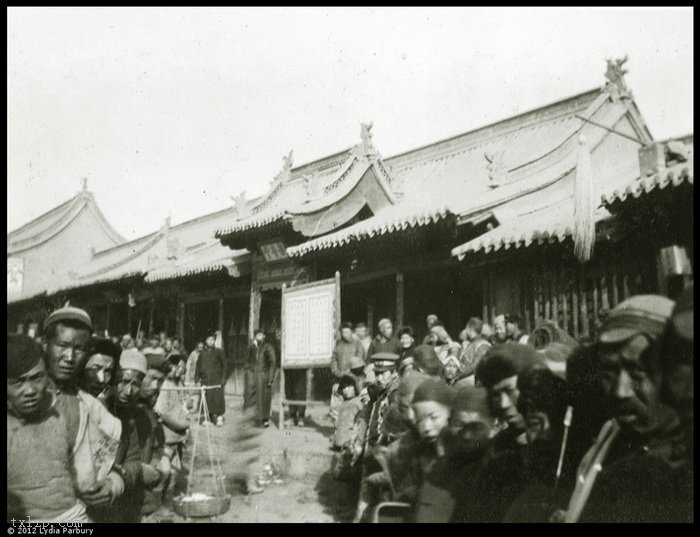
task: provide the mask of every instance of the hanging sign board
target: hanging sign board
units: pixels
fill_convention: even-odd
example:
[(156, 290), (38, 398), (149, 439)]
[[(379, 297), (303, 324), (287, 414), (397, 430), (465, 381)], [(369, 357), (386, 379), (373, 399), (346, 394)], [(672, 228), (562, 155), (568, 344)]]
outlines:
[(283, 340), (281, 362), (283, 368), (298, 368), (329, 367), (334, 346), (336, 330), (339, 323), (339, 284), (335, 278), (289, 288), (283, 288), (282, 301), (282, 324)]
[[(284, 408), (290, 405), (313, 405), (326, 403), (311, 400), (311, 390), (314, 368), (329, 368), (336, 338), (337, 330), (340, 323), (340, 275), (337, 271), (334, 278), (288, 288), (283, 284), (282, 291), (281, 360), (280, 379), (280, 402), (279, 425), (281, 431), (284, 427)], [(285, 394), (285, 369), (306, 369), (306, 397), (304, 401), (287, 400)]]

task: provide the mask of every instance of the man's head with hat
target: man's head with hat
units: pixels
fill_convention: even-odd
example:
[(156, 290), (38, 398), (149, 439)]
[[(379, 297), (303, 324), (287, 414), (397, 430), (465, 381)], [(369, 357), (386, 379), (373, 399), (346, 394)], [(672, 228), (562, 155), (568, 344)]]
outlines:
[(524, 424), (517, 407), (519, 392), (517, 384), (519, 374), (537, 362), (542, 362), (543, 358), (531, 346), (514, 343), (497, 344), (490, 348), (477, 366), (476, 375), (476, 380), (489, 390), (492, 409), (497, 418), (511, 426), (522, 429)]
[(414, 415), (412, 408), (412, 403), (414, 394), (419, 385), (430, 378), (428, 375), (417, 371), (410, 371), (403, 376), (400, 381), (397, 390), (397, 404), (398, 410), (403, 418), (408, 423), (413, 423)]
[(522, 319), (518, 314), (510, 314), (505, 316), (506, 330), (506, 336), (509, 338), (514, 339), (522, 333), (521, 327), (524, 325)]
[(622, 302), (610, 311), (603, 322), (597, 340), (597, 354), (603, 401), (603, 407), (610, 418), (615, 417), (624, 426), (645, 434), (656, 427), (658, 420), (655, 409), (658, 405), (660, 379), (660, 343), (672, 314), (674, 302), (666, 297), (655, 295), (638, 295)]
[(347, 373), (341, 376), (339, 380), (338, 391), (342, 396), (344, 400), (348, 400), (352, 399), (360, 394), (360, 388), (358, 380), (353, 374)]
[(444, 381), (432, 379), (426, 379), (415, 390), (412, 401), (412, 406), (416, 428), (422, 441), (433, 443), (437, 441), (443, 431), (448, 425), (454, 394), (453, 389), (446, 385)]
[(42, 347), (29, 336), (19, 334), (8, 334), (7, 365), (7, 395), (8, 409), (17, 416), (23, 418), (31, 418), (41, 414), (48, 406), (49, 396), (49, 380), (44, 360)]
[(441, 361), (437, 355), (433, 346), (424, 344), (417, 347), (414, 352), (414, 368), (436, 379), (441, 379), (442, 377), (444, 367)]
[(91, 337), (85, 359), (79, 366), (77, 375), (80, 388), (96, 397), (100, 394), (105, 392), (112, 383), (114, 379), (114, 374), (121, 352), (121, 347), (108, 339), (96, 337)]
[(450, 382), (454, 380), (458, 377), (462, 370), (462, 366), (458, 358), (454, 356), (448, 356), (444, 363), (443, 375), (446, 381)]
[(378, 330), (381, 337), (387, 340), (391, 339), (393, 335), (393, 325), (391, 320), (387, 318), (382, 318), (378, 323)]
[(451, 456), (469, 460), (482, 455), (488, 447), (491, 439), (498, 431), (490, 409), (488, 391), (482, 387), (465, 386), (457, 390), (454, 397), (450, 419), (450, 437), (449, 452)]
[(377, 383), (381, 389), (385, 389), (390, 383), (396, 375), (396, 367), (399, 357), (398, 355), (391, 353), (381, 352), (373, 355), (371, 358), (373, 369)]
[(152, 407), (156, 402), (162, 386), (165, 379), (172, 369), (171, 363), (165, 355), (159, 354), (146, 354), (147, 367), (147, 371), (142, 383), (140, 394), (141, 401)]
[(85, 358), (90, 336), (92, 332), (92, 322), (90, 316), (82, 309), (67, 306), (59, 309), (50, 314), (45, 323), (45, 330), (44, 335), (46, 342), (47, 363), (50, 375), (61, 389), (76, 389), (78, 367)]
[(117, 402), (122, 406), (128, 406), (138, 403), (142, 385), (148, 370), (148, 364), (145, 356), (136, 349), (127, 349), (122, 352), (120, 356), (118, 369), (116, 375)]
[(401, 349), (409, 349), (414, 345), (415, 339), (412, 327), (408, 326), (404, 326), (399, 329), (398, 334), (399, 345)]

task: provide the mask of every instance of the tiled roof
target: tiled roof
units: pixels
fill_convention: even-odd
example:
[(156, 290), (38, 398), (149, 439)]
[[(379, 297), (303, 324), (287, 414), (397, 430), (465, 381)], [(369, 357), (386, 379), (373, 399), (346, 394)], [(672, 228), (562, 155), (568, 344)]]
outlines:
[[(559, 201), (525, 214), (517, 214), (497, 227), (453, 249), (452, 254), (461, 260), (468, 254), (482, 251), (487, 254), (501, 250), (515, 249), (548, 243), (562, 242), (573, 235), (573, 203), (571, 199)], [(596, 223), (608, 217), (609, 213), (603, 209), (598, 209), (596, 216)]]
[(287, 248), (287, 254), (291, 257), (300, 257), (308, 253), (344, 245), (372, 237), (410, 228), (420, 227), (444, 219), (449, 213), (446, 207), (430, 210), (424, 210), (408, 214), (403, 207), (395, 207), (382, 212), (379, 216), (358, 222), (346, 228), (306, 242), (294, 247)]
[[(413, 226), (423, 212), (441, 209), (447, 205), (455, 214), (485, 198), (500, 197), (504, 187), (491, 188), (485, 153), (501, 153), (503, 163), (513, 178), (518, 178), (526, 167), (541, 159), (556, 156), (566, 142), (581, 128), (582, 121), (574, 116), (589, 111), (593, 115), (609, 97), (599, 90), (593, 90), (467, 133), (389, 158), (379, 160), (377, 166), (379, 172), (392, 187), (392, 191), (403, 193), (401, 201), (377, 213), (361, 226), (360, 237), (397, 225)], [(217, 232), (217, 237), (263, 226), (280, 219), (331, 206), (345, 193), (344, 186), (352, 187), (357, 178), (353, 170), (346, 170), (351, 164), (352, 151), (334, 156), (334, 163), (340, 162), (338, 155), (347, 157), (344, 162), (318, 172), (314, 179), (323, 195), (320, 200), (308, 201), (302, 180), (304, 167), (292, 170), (292, 179), (278, 192), (274, 186), (268, 195), (273, 201), (264, 211), (255, 212)], [(337, 235), (332, 233), (326, 238), (311, 239), (309, 247), (298, 246), (289, 250), (294, 256), (298, 252), (316, 249), (319, 244), (333, 244), (334, 236), (341, 242), (346, 241), (357, 227), (351, 226)]]
[(650, 176), (636, 179), (625, 187), (607, 191), (602, 194), (601, 199), (603, 204), (610, 205), (614, 203), (624, 201), (629, 195), (634, 198), (638, 198), (643, 194), (647, 194), (656, 189), (662, 190), (670, 185), (674, 187), (687, 183), (692, 185), (694, 180), (693, 155), (692, 148), (687, 162), (678, 163), (668, 168), (665, 168)]
[(220, 270), (229, 269), (237, 265), (239, 266), (248, 261), (250, 256), (248, 252), (244, 250), (233, 251), (223, 246), (217, 241), (190, 253), (175, 263), (165, 265), (150, 271), (145, 278), (145, 282), (153, 282), (199, 274), (215, 272)]

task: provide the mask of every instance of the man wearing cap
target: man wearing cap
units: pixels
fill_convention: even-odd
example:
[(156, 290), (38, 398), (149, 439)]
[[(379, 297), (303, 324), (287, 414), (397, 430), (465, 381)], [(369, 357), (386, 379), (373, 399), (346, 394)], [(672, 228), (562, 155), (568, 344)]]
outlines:
[(56, 407), (56, 399), (51, 389), (41, 347), (28, 336), (12, 334), (8, 336), (7, 365), (7, 469), (8, 519), (54, 522), (90, 522), (85, 505), (77, 495), (72, 476), (70, 455), (71, 449), (66, 433), (65, 420)]
[(501, 489), (490, 515), (499, 521), (505, 515), (512, 502), (522, 493), (527, 483), (527, 469), (524, 463), (526, 450), (525, 424), (517, 406), (520, 395), (518, 384), (519, 375), (537, 363), (542, 363), (542, 358), (531, 346), (512, 343), (496, 344), (488, 350), (476, 369), (476, 383), (488, 389), (490, 405), (500, 431), (493, 439), (492, 455), (485, 471), (489, 473)]
[(215, 346), (216, 337), (212, 334), (205, 340), (205, 347), (198, 360), (196, 366), (195, 380), (199, 382), (204, 386), (220, 386), (220, 388), (206, 390), (205, 396), (211, 421), (221, 428), (224, 420), (225, 406), (225, 402), (224, 391), (227, 378), (226, 363), (226, 357), (223, 350)]
[(482, 320), (473, 316), (468, 322), (465, 329), (466, 333), (466, 339), (460, 359), (462, 366), (464, 375), (467, 377), (473, 376), (479, 363), (491, 345), (488, 341), (482, 334), (484, 324)]
[(456, 390), (451, 406), (449, 428), (444, 436), (445, 452), (443, 456), (439, 456), (424, 478), (419, 490), (416, 508), (416, 522), (498, 522), (488, 513), (493, 501), (490, 495), (497, 490), (498, 484), (488, 483), (493, 490), (487, 490), (486, 483), (481, 483), (482, 471), (490, 454), (491, 440), (496, 433), (495, 421), (490, 410), (487, 391), (482, 387), (467, 386)]
[(429, 314), (426, 318), (427, 334), (424, 338), (422, 342), (423, 345), (434, 345), (435, 337), (431, 330), (436, 323), (440, 322), (438, 316), (435, 314)]
[(453, 340), (442, 323), (436, 322), (431, 329), (431, 333), (435, 336), (434, 339), (435, 351), (442, 363), (445, 364), (449, 356), (459, 357), (461, 353), (461, 345)]
[(414, 369), (438, 380), (442, 379), (443, 371), (444, 367), (437, 355), (433, 345), (419, 345), (414, 352)]
[(144, 379), (148, 370), (146, 357), (134, 348), (122, 352), (119, 362), (119, 368), (116, 373), (115, 415), (121, 420), (122, 426), (121, 440), (114, 467), (122, 478), (125, 485), (125, 493), (110, 505), (89, 511), (96, 522), (140, 522), (142, 518), (142, 509), (144, 505), (146, 489), (153, 489), (162, 479), (162, 475), (151, 463), (153, 456), (153, 426), (144, 407), (139, 400)]
[(71, 448), (73, 470), (75, 474), (76, 485), (82, 500), (89, 506), (102, 506), (114, 501), (123, 492), (124, 484), (120, 476), (111, 469), (116, 456), (122, 429), (121, 423), (93, 396), (79, 389), (78, 384), (79, 368), (83, 367), (93, 322), (84, 310), (73, 307), (64, 307), (53, 312), (45, 321), (45, 356), (49, 375), (56, 387), (56, 408), (65, 420), (67, 434)]
[(596, 357), (600, 390), (599, 403), (608, 416), (594, 444), (581, 461), (577, 473), (576, 484), (564, 517), (565, 522), (588, 521), (615, 522), (672, 522), (676, 512), (672, 478), (673, 463), (667, 453), (669, 435), (678, 422), (677, 414), (660, 402), (661, 367), (660, 340), (667, 327), (674, 305), (670, 298), (654, 295), (637, 295), (623, 302), (610, 311), (601, 328), (596, 345)]
[(508, 340), (507, 336), (506, 323), (506, 316), (502, 314), (495, 317), (493, 323), (493, 335), (491, 343), (494, 345), (497, 344), (504, 343)]
[[(397, 389), (399, 380), (396, 368), (399, 356), (393, 353), (382, 352), (374, 354), (371, 358), (375, 379), (375, 384), (368, 387), (370, 402), (365, 411), (358, 419), (357, 433), (353, 441), (353, 449), (356, 460), (362, 455), (374, 451), (381, 437), (381, 431), (384, 418), (393, 400), (393, 396)], [(357, 522), (364, 515), (366, 507), (373, 502), (365, 477), (381, 469), (374, 460), (364, 457), (362, 486), (356, 516)]]
[(371, 359), (372, 356), (378, 353), (383, 352), (395, 354), (399, 354), (399, 348), (393, 333), (393, 323), (387, 318), (383, 318), (378, 323), (378, 334), (372, 341), (367, 352), (367, 357)]
[(163, 355), (163, 356), (167, 354), (161, 343), (160, 335), (154, 334), (150, 334), (147, 345), (140, 350), (147, 357), (153, 354)]

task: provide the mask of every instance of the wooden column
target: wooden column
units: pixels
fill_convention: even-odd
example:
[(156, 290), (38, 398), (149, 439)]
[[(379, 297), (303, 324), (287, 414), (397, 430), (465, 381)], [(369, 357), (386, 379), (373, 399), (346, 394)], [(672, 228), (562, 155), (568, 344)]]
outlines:
[(127, 320), (128, 328), (127, 333), (128, 333), (134, 337), (134, 333), (133, 335), (131, 331), (132, 329), (132, 312), (133, 308), (130, 306), (128, 302), (127, 303)]
[(367, 315), (368, 333), (371, 335), (375, 334), (374, 333), (373, 321), (374, 317), (373, 313), (373, 305), (370, 303), (368, 303), (367, 308)]
[(248, 333), (250, 340), (254, 336), (253, 332), (258, 326), (260, 318), (261, 292), (256, 288), (254, 279), (251, 288), (249, 317), (249, 328)]
[(185, 319), (185, 306), (184, 302), (180, 301), (177, 307), (177, 328), (178, 334), (184, 346)]
[(221, 337), (222, 345), (222, 350), (226, 351), (224, 328), (224, 299), (219, 297), (218, 306), (218, 329)]
[(584, 266), (580, 264), (578, 277), (579, 287), (579, 302), (581, 318), (581, 336), (589, 336), (591, 335), (589, 323), (587, 300), (587, 295), (586, 280)]
[(396, 318), (395, 322), (397, 327), (403, 326), (404, 322), (404, 274), (401, 272), (396, 272)]
[(149, 317), (148, 332), (148, 336), (149, 336), (153, 333), (154, 329), (154, 316), (155, 302), (155, 298), (150, 299)]
[(107, 302), (106, 323), (106, 328), (107, 334), (112, 335), (110, 330), (111, 312), (111, 302), (109, 301)]

